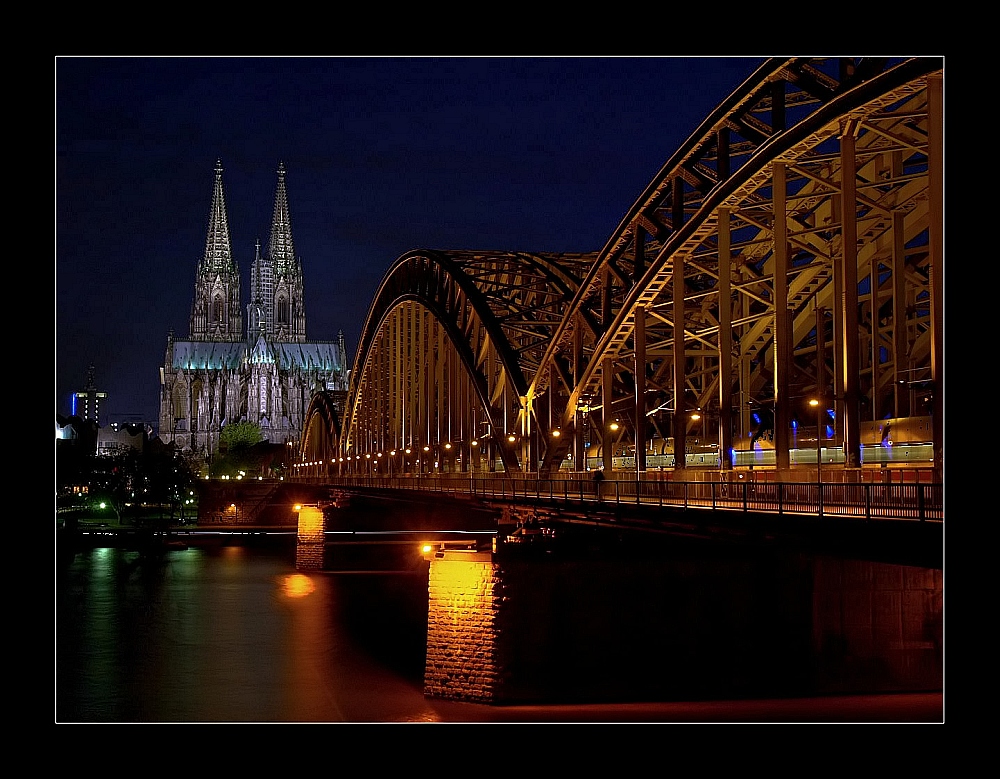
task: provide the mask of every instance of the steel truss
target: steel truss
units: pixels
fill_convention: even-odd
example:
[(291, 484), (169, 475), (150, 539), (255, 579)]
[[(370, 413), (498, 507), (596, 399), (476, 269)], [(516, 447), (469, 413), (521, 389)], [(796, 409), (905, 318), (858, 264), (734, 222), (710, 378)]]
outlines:
[(669, 443), (680, 469), (692, 435), (714, 441), (724, 470), (732, 465), (728, 453), (771, 438), (778, 470), (789, 468), (790, 430), (807, 420), (808, 398), (834, 410), (836, 434), (846, 468), (859, 467), (862, 425), (868, 421), (929, 417), (935, 470), (943, 468), (943, 63), (940, 58), (858, 59), (770, 59), (713, 112), (661, 169), (599, 252), (591, 254), (535, 254), (477, 251), (411, 251), (394, 262), (375, 295), (361, 337), (339, 426), (323, 411), (303, 442), (303, 458), (324, 455), (350, 465), (419, 473), (495, 468), (552, 474), (568, 461), (582, 463), (589, 443), (608, 469), (616, 452), (627, 451), (641, 473), (652, 442)]

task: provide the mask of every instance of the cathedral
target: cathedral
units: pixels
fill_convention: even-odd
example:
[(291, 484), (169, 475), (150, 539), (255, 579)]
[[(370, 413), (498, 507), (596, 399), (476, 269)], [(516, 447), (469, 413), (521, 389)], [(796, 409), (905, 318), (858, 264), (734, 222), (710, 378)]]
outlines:
[(197, 268), (187, 340), (179, 340), (170, 330), (161, 377), (159, 439), (205, 457), (217, 451), (220, 432), (227, 423), (246, 421), (258, 424), (267, 441), (277, 444), (299, 444), (312, 396), (319, 392), (346, 393), (348, 381), (347, 355), (342, 331), (336, 341), (307, 341), (302, 260), (295, 256), (283, 163), (279, 167), (268, 251), (262, 256), (259, 239), (250, 271), (250, 291), (244, 330), (240, 269), (233, 256), (223, 187), (221, 162), (216, 163), (205, 253)]

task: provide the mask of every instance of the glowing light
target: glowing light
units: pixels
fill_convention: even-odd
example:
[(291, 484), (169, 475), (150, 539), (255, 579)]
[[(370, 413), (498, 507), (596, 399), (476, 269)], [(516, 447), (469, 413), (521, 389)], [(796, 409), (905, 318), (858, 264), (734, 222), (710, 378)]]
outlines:
[(294, 574), (284, 577), (283, 583), (283, 592), (288, 597), (297, 598), (307, 596), (316, 590), (314, 582), (307, 576), (302, 574)]

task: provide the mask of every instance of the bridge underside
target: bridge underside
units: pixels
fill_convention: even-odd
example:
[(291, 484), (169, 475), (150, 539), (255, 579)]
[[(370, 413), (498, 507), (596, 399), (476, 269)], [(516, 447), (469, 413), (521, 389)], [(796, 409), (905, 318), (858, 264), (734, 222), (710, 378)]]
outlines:
[(892, 446), (911, 445), (928, 468), (943, 469), (942, 234), (943, 230), (942, 61), (934, 58), (797, 60), (770, 60), (710, 115), (653, 179), (601, 250), (588, 254), (518, 253), (491, 251), (411, 251), (396, 260), (376, 294), (363, 330), (346, 398), (315, 400), (300, 458), (332, 473), (348, 471), (390, 475), (485, 470), (547, 474), (596, 467), (644, 470), (704, 463), (722, 470), (765, 461), (780, 470), (831, 461), (850, 469), (877, 458), (893, 463)]

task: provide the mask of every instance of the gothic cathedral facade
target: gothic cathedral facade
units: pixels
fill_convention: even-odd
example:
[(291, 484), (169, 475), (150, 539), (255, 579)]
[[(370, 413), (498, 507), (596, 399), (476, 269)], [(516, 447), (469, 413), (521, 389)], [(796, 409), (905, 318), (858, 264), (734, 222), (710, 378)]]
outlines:
[(247, 421), (258, 424), (266, 440), (275, 444), (299, 444), (312, 398), (318, 392), (344, 393), (348, 383), (347, 357), (342, 331), (336, 341), (307, 341), (302, 262), (294, 251), (283, 163), (279, 165), (270, 240), (264, 256), (258, 239), (250, 275), (251, 286), (244, 331), (240, 269), (233, 256), (220, 162), (216, 163), (205, 253), (197, 267), (188, 338), (182, 341), (169, 332), (161, 380), (159, 438), (180, 448), (208, 458), (217, 451), (221, 429), (230, 422)]

